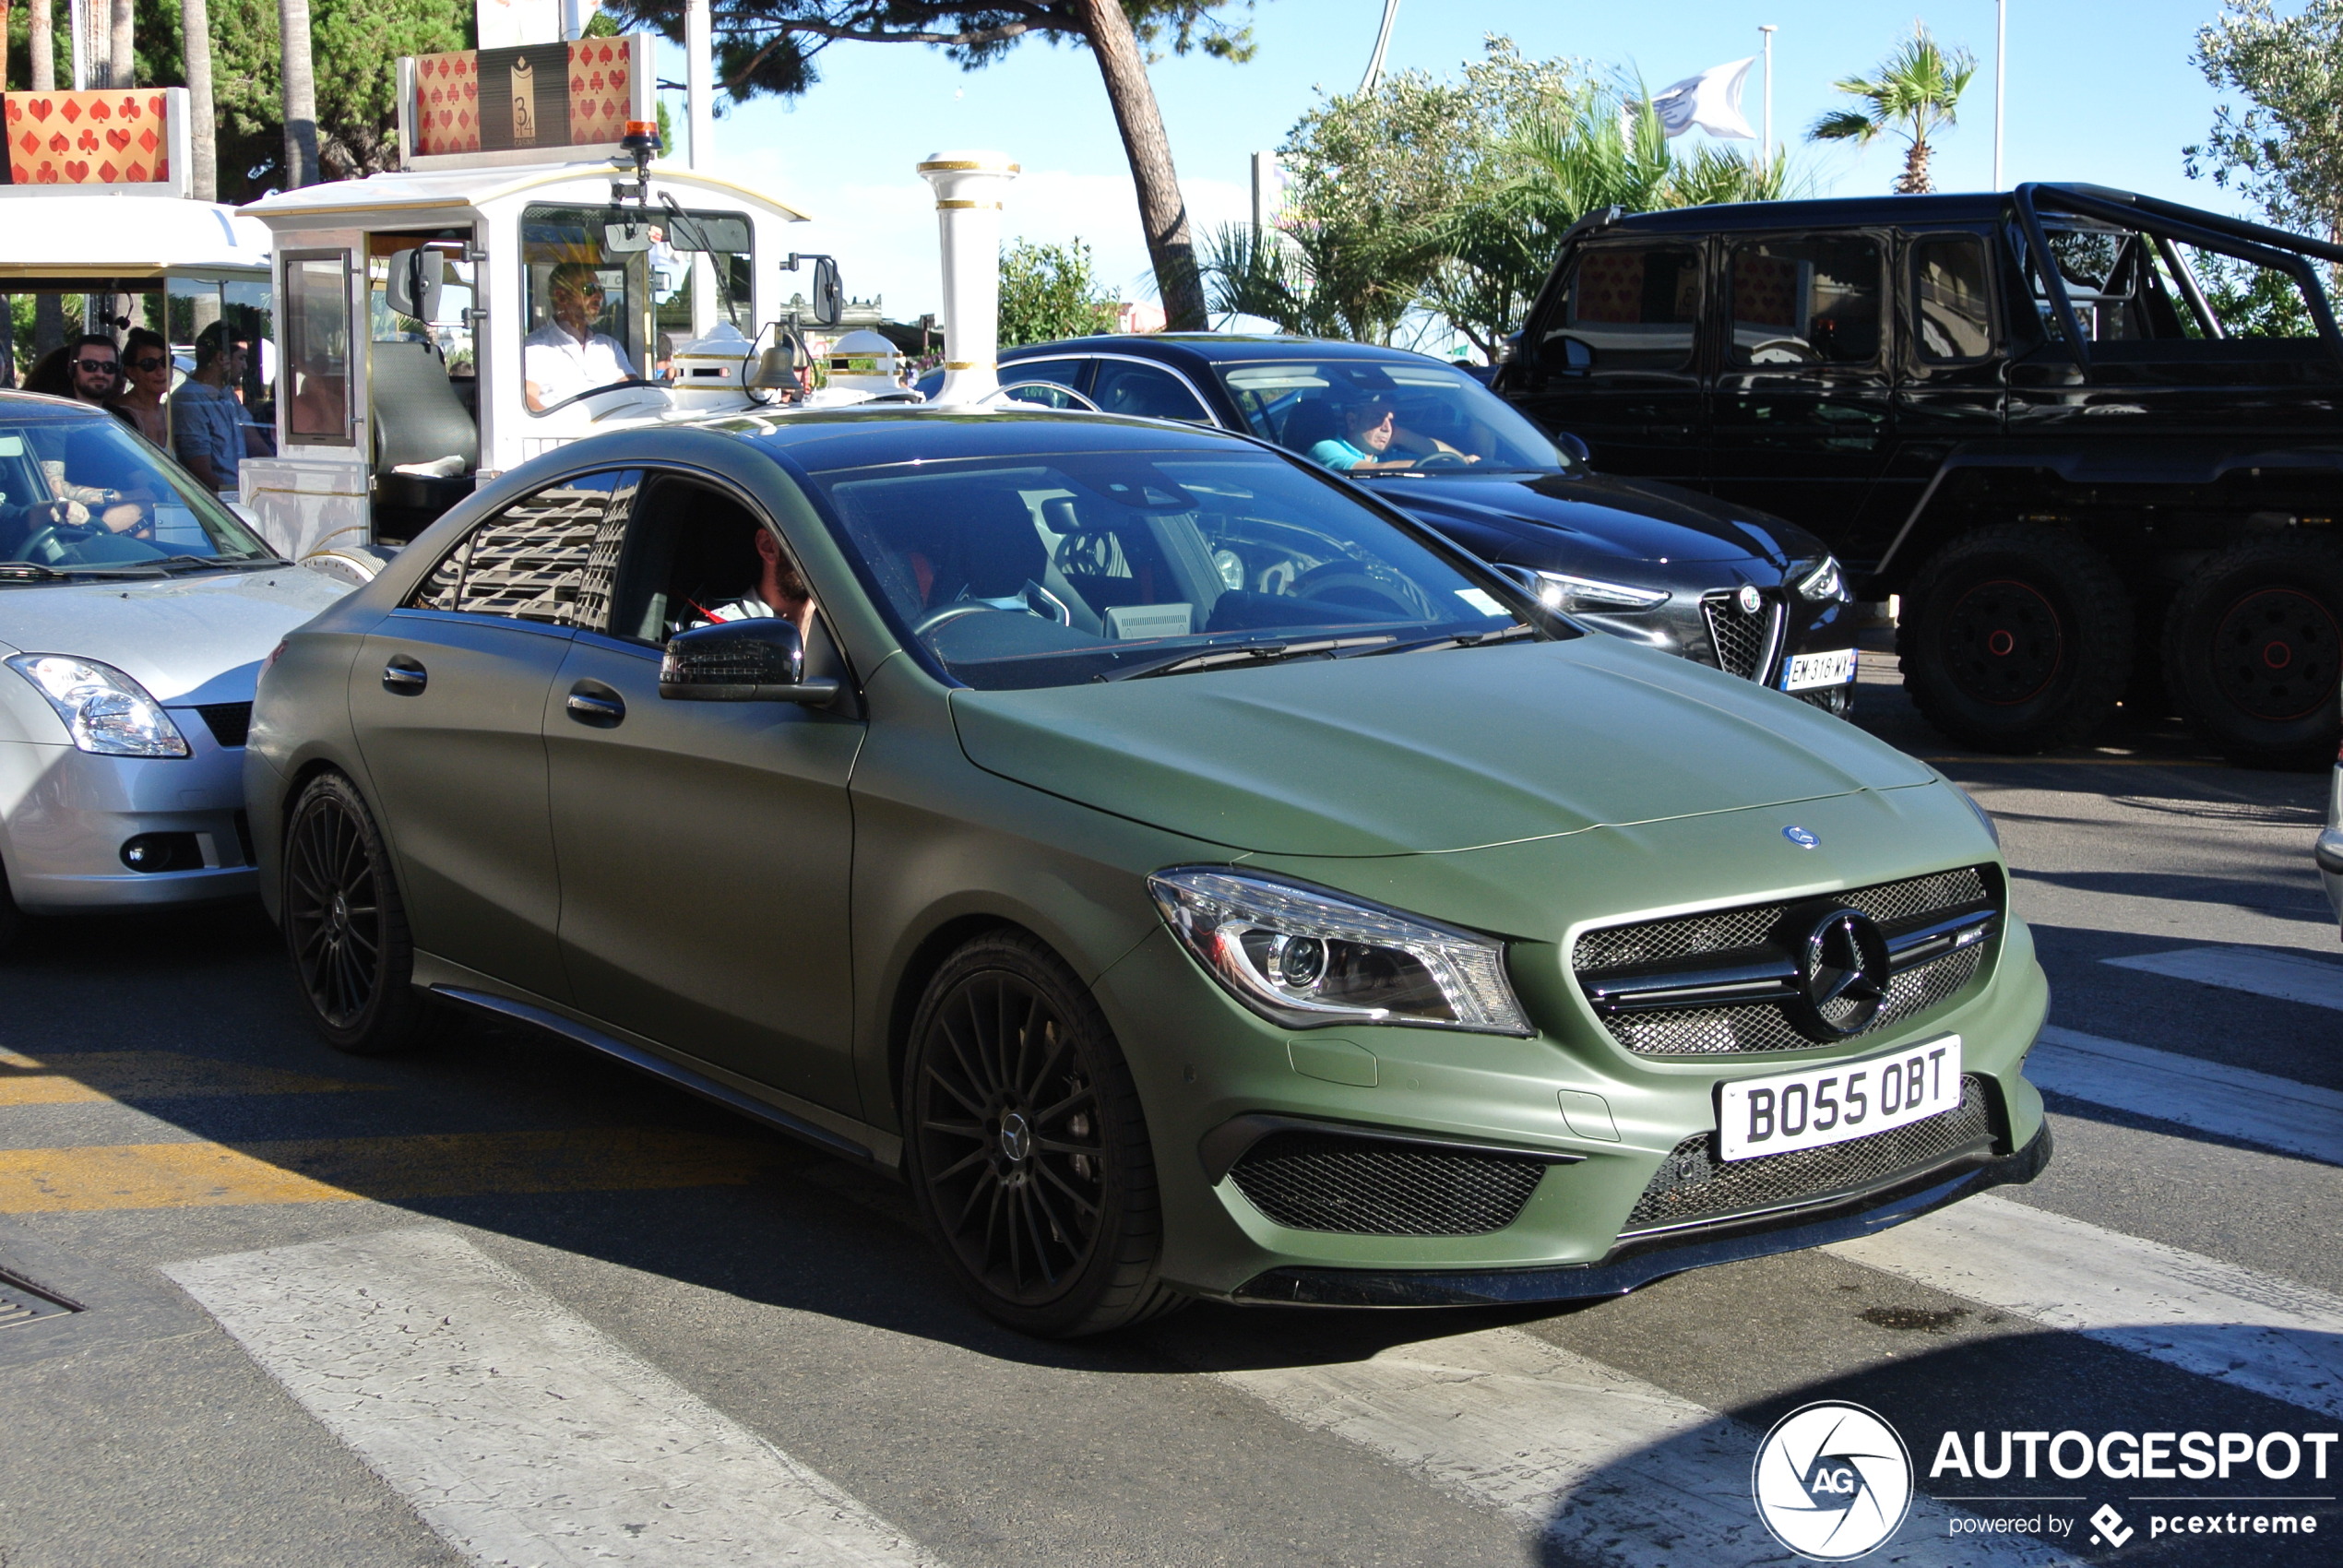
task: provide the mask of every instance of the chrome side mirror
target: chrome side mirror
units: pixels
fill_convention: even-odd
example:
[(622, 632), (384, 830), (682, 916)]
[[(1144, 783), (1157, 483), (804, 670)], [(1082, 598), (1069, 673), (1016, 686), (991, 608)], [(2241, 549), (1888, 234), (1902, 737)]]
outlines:
[(805, 679), (803, 644), (794, 621), (775, 617), (720, 623), (679, 633), (667, 643), (660, 676), (660, 695), (665, 699), (725, 702), (786, 702), (818, 707), (830, 706), (838, 697), (841, 683), (833, 678)]

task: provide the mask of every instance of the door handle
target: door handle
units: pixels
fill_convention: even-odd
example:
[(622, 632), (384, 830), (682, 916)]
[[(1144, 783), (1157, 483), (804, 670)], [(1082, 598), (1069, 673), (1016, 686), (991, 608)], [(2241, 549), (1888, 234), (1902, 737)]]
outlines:
[(625, 710), (624, 702), (615, 692), (593, 683), (581, 682), (572, 688), (565, 700), (565, 708), (574, 720), (591, 726), (608, 728), (623, 720)]
[(394, 695), (415, 695), (424, 692), (428, 679), (427, 671), (421, 662), (407, 655), (396, 655), (389, 659), (382, 672), (382, 683), (385, 689)]

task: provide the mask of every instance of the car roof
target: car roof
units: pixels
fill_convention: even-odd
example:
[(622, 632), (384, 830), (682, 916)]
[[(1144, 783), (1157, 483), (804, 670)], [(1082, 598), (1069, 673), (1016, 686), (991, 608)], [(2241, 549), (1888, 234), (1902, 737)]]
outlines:
[(1695, 232), (1757, 228), (1892, 226), (1908, 229), (1943, 224), (1978, 224), (1999, 220), (2012, 199), (2003, 193), (1980, 192), (1723, 204), (1634, 213), (1595, 229), (1591, 232)]
[(113, 417), (106, 409), (77, 399), (15, 389), (0, 389), (0, 410), (11, 417), (68, 419), (94, 417), (102, 419)]
[(955, 407), (893, 405), (877, 408), (755, 415), (711, 422), (700, 428), (732, 434), (813, 472), (910, 462), (989, 457), (1134, 451), (1186, 451), (1230, 457), (1260, 452), (1258, 445), (1225, 432), (1188, 424), (1095, 413), (1073, 414), (1019, 404), (975, 411)]
[(1223, 334), (1195, 332), (1168, 332), (1140, 335), (1100, 335), (1018, 347), (1002, 353), (1003, 363), (1074, 354), (1125, 354), (1194, 368), (1207, 365), (1306, 359), (1374, 361), (1444, 364), (1450, 362), (1409, 350), (1279, 334)]

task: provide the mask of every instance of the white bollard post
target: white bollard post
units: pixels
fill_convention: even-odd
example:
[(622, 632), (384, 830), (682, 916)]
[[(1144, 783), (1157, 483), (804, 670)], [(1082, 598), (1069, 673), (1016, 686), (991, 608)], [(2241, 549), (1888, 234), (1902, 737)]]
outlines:
[(1002, 153), (981, 151), (937, 152), (916, 167), (935, 191), (939, 226), (944, 305), (946, 377), (934, 401), (945, 404), (972, 404), (997, 388), (998, 256), (1003, 192), (1007, 183), (1017, 176), (1020, 167)]

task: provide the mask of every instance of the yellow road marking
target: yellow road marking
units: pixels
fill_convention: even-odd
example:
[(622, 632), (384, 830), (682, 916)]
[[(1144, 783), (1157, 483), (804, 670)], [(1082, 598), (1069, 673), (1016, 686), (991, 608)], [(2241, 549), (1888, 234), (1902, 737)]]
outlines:
[(587, 1129), (257, 1142), (234, 1147), (214, 1143), (174, 1143), (0, 1150), (0, 1215), (368, 1200), (397, 1200), (470, 1194), (658, 1189), (745, 1183), (774, 1158), (771, 1146), (748, 1140), (661, 1129)]
[(57, 1053), (36, 1058), (14, 1051), (0, 1051), (0, 1107), (151, 1099), (357, 1091), (379, 1087), (169, 1051), (131, 1051)]

